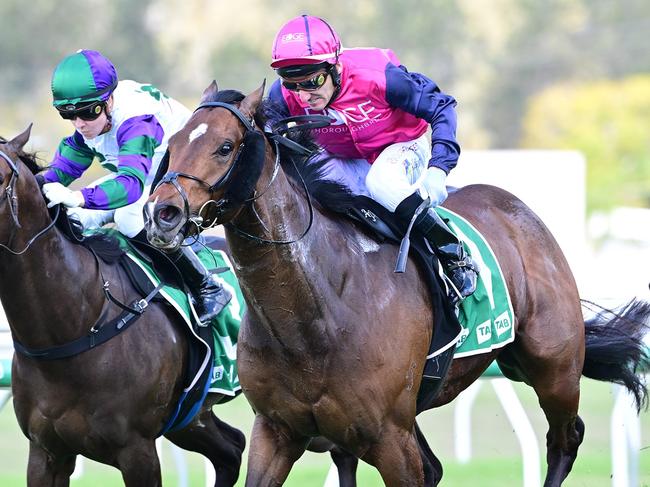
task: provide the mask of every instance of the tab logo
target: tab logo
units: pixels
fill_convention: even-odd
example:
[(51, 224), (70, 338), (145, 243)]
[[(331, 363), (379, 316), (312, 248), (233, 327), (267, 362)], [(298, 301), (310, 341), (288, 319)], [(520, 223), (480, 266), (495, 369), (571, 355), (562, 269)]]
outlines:
[(491, 321), (487, 320), (477, 326), (476, 331), (476, 335), (478, 344), (484, 343), (490, 340), (492, 332), (491, 325)]
[(221, 380), (223, 378), (224, 372), (224, 367), (221, 365), (213, 368), (212, 373), (212, 382)]
[(456, 345), (457, 349), (459, 347), (465, 342), (469, 335), (470, 331), (466, 328), (462, 328), (461, 332), (457, 341)]
[(510, 330), (512, 325), (507, 311), (495, 318), (495, 326), (498, 337)]

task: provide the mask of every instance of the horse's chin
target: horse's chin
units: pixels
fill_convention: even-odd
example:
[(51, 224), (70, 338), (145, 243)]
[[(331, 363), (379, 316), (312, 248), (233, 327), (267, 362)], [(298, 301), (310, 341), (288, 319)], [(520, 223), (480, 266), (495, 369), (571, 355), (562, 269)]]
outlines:
[(147, 232), (147, 238), (151, 245), (157, 248), (166, 252), (172, 252), (178, 249), (181, 245), (184, 239), (184, 235), (180, 232), (174, 235), (170, 235), (154, 231)]

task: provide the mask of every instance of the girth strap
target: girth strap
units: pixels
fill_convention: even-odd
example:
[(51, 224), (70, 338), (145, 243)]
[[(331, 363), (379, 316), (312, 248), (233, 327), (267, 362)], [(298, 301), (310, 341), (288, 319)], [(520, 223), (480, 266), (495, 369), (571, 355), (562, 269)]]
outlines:
[(107, 323), (102, 323), (96, 324), (92, 327), (87, 335), (62, 345), (45, 349), (31, 349), (26, 347), (16, 340), (14, 340), (14, 347), (16, 351), (29, 357), (41, 360), (52, 360), (70, 357), (84, 352), (104, 343), (124, 331), (140, 317), (153, 297), (159, 292), (163, 285), (161, 282), (145, 298), (135, 301), (128, 307), (120, 305), (124, 310), (118, 317)]

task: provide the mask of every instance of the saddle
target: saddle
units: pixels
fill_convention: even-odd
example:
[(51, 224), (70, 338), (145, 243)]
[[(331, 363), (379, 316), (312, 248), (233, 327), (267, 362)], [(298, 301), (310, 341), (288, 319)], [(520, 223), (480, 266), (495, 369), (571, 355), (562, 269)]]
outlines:
[[(211, 326), (203, 326), (198, 320), (192, 318), (192, 330), (197, 335), (209, 346), (209, 354), (207, 358), (205, 345), (196, 340), (192, 333), (188, 333), (188, 364), (183, 381), (185, 387), (174, 412), (161, 431), (159, 435), (182, 428), (192, 419), (203, 402), (209, 389), (212, 369), (208, 367), (200, 368), (206, 363), (212, 363), (215, 352)], [(131, 250), (136, 253), (138, 258), (148, 263), (156, 272), (161, 281), (168, 285), (183, 289), (187, 292), (186, 286), (179, 272), (162, 251), (137, 240), (129, 239)], [(120, 259), (120, 263), (134, 286), (143, 295), (147, 295), (155, 286), (137, 263), (125, 255)], [(169, 304), (167, 300), (158, 293), (154, 299)]]
[[(451, 363), (457, 341), (462, 331), (454, 306), (448, 298), (445, 284), (440, 272), (441, 267), (435, 254), (423, 238), (412, 238), (410, 252), (423, 272), (430, 294), (432, 308), (437, 311), (434, 315), (432, 338), (423, 373), (423, 378), (417, 398), (417, 413), (428, 409), (438, 393), (443, 380)], [(403, 223), (397, 221), (394, 214), (372, 199), (363, 195), (353, 195), (352, 204), (347, 210), (347, 216), (362, 224), (379, 242), (390, 242), (399, 246), (403, 232)], [(397, 259), (397, 247), (395, 254)]]

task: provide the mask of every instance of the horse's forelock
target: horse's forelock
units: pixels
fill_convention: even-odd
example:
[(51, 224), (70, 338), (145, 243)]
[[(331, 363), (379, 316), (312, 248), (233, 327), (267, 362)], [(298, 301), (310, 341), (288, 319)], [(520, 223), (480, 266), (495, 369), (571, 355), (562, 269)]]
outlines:
[(219, 102), (232, 104), (237, 106), (246, 96), (238, 90), (227, 89), (214, 92), (207, 96), (202, 102)]

